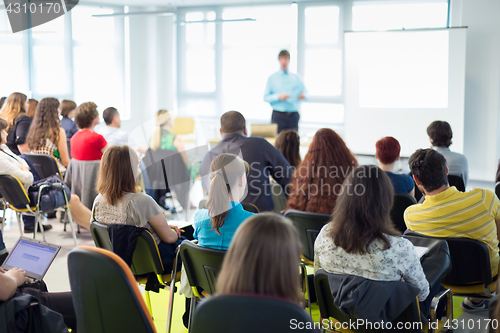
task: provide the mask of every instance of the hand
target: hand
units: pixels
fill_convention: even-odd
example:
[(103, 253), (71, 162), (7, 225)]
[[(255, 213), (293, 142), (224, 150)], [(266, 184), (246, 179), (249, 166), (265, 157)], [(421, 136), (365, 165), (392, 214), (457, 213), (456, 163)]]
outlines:
[(29, 166), (21, 165), (21, 170), (24, 171), (29, 171), (30, 169), (30, 167)]
[(181, 236), (181, 230), (176, 226), (171, 226), (171, 227), (177, 234), (179, 239)]
[(290, 95), (282, 93), (282, 94), (279, 95), (279, 100), (283, 101), (287, 99), (289, 99), (287, 98), (291, 96)]
[(304, 99), (305, 98), (305, 94), (303, 91), (297, 98), (300, 100)]
[(26, 282), (29, 282), (29, 279), (26, 272), (22, 269), (17, 268), (13, 268), (11, 269), (4, 274), (8, 276), (9, 276), (15, 280), (18, 287), (19, 286), (20, 286)]

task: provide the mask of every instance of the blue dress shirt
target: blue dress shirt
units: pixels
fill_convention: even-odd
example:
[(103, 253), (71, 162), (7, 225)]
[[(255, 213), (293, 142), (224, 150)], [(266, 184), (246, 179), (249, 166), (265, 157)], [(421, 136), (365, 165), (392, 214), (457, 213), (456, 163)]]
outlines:
[(194, 218), (194, 232), (193, 237), (197, 239), (200, 246), (221, 250), (227, 250), (235, 232), (239, 225), (245, 220), (256, 214), (245, 211), (240, 203), (234, 202), (231, 201), (231, 208), (228, 213), (224, 222), (224, 225), (219, 230), (220, 234), (219, 236), (215, 230), (212, 230), (211, 220), (208, 214), (208, 209), (202, 209), (197, 212)]
[[(284, 72), (281, 68), (279, 71), (273, 74), (268, 78), (264, 95), (264, 101), (270, 103), (273, 110), (285, 112), (291, 112), (298, 111), (301, 101), (298, 97), (302, 92), (307, 93), (307, 92), (301, 78), (297, 75), (288, 71)], [(283, 101), (279, 100), (279, 95), (283, 93), (289, 95), (290, 97)]]

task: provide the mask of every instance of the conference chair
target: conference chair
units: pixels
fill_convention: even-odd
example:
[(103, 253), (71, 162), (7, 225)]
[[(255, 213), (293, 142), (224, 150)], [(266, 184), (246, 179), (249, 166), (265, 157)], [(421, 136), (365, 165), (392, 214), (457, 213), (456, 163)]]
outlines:
[[(69, 201), (64, 190), (64, 186), (59, 183), (50, 183), (44, 184), (39, 187), (38, 198), (38, 203), (31, 203), (29, 197), (21, 182), (14, 176), (9, 175), (0, 175), (0, 193), (7, 203), (9, 207), (16, 212), (19, 227), (21, 236), (23, 235), (21, 224), (21, 215), (23, 214), (33, 216), (35, 217), (35, 224), (33, 238), (36, 238), (37, 230), (40, 223), (40, 216), (45, 212), (40, 209), (40, 201), (43, 189), (50, 187), (62, 190), (64, 195), (65, 205), (56, 209), (66, 212), (70, 224), (75, 245), (77, 245), (77, 241), (74, 224), (69, 206)], [(44, 228), (41, 227), (42, 235), (45, 242)]]
[(279, 184), (272, 182), (271, 182), (269, 187), (274, 205), (274, 207), (273, 211), (277, 213), (279, 213), (284, 210), (286, 209), (287, 200), (284, 194), (283, 189)]
[(300, 332), (320, 332), (316, 329), (313, 329), (314, 325), (309, 315), (298, 305), (284, 299), (254, 294), (233, 294), (229, 295), (221, 295), (210, 297), (200, 302), (195, 310), (190, 332), (195, 333), (217, 333), (221, 332), (230, 333), (255, 333), (253, 332), (266, 333), (287, 332), (292, 330), (295, 324), (296, 328), (300, 325), (308, 325), (311, 329), (301, 329)]
[(0, 223), (1, 223), (1, 232), (3, 232), (5, 223), (6, 222), (5, 215), (6, 215), (7, 203), (0, 193), (0, 207), (3, 211), (3, 214), (2, 219)]
[(59, 175), (63, 180), (63, 176), (59, 169), (56, 159), (51, 155), (44, 154), (40, 154), (24, 153), (23, 155), (33, 167), (36, 172), (40, 177), (42, 179), (55, 175)]
[(408, 194), (404, 194), (396, 193), (394, 199), (393, 206), (391, 210), (391, 219), (393, 222), (396, 229), (403, 233), (407, 228), (404, 219), (404, 213), (407, 207), (412, 206), (410, 205), (416, 204), (415, 198)]
[(90, 161), (83, 161), (71, 159), (66, 171), (64, 182), (70, 187), (72, 194), (78, 195), (83, 205), (92, 210), (93, 203), (98, 194), (96, 188), (97, 178), (100, 165), (100, 160)]
[[(323, 323), (325, 319), (328, 319), (328, 323), (332, 329), (341, 327), (342, 324), (350, 328), (349, 323), (357, 322), (359, 318), (350, 313), (348, 314), (343, 313), (335, 304), (329, 282), (329, 276), (334, 274), (325, 272), (322, 268), (315, 273), (314, 283), (320, 314), (320, 323)], [(391, 323), (394, 323), (393, 327), (396, 328), (396, 323), (400, 322), (409, 323), (417, 323), (421, 321), (419, 310), (418, 299), (416, 296), (408, 307), (401, 312)], [(355, 332), (358, 333), (365, 333), (374, 332), (376, 331), (364, 325), (356, 326), (354, 330), (346, 329), (342, 329), (342, 332), (347, 333)], [(392, 330), (399, 332), (410, 332), (421, 333), (420, 329), (415, 325), (409, 325), (409, 329)], [(388, 330), (383, 330), (383, 332), (390, 331)]]
[[(174, 118), (174, 123), (172, 129), (169, 131), (174, 134), (183, 136), (190, 135), (194, 135), (195, 122), (193, 118), (187, 117), (178, 117)], [(195, 142), (194, 137), (185, 137), (187, 138), (183, 138), (184, 142), (187, 143)]]
[(130, 269), (122, 259), (112, 252), (100, 248), (82, 247), (77, 247), (68, 254), (68, 266), (73, 302), (77, 319), (77, 332), (108, 333), (119, 332), (152, 333), (156, 331), (153, 321), (149, 313), (143, 298)]
[(495, 185), (495, 193), (498, 199), (500, 199), (500, 182), (497, 182)]
[(487, 299), (491, 299), (496, 290), (496, 283), (498, 272), (494, 272), (493, 277), (490, 262), (490, 258), (488, 246), (484, 243), (475, 239), (465, 238), (446, 238), (430, 237), (411, 231), (406, 231), (405, 236), (409, 236), (445, 240), (448, 244), (451, 261), (451, 270), (442, 278), (441, 283), (442, 286), (452, 291), (452, 295)]
[(270, 143), (274, 145), (276, 138), (278, 129), (278, 125), (274, 123), (270, 124), (251, 124), (250, 131), (251, 129), (251, 136), (261, 137), (265, 139)]
[(462, 192), (465, 192), (465, 186), (463, 178), (461, 175), (453, 175), (449, 174), (448, 177), (448, 182), (450, 186), (455, 186), (457, 189), (458, 190)]
[[(177, 257), (174, 261), (172, 274), (164, 274), (164, 269), (156, 243), (152, 235), (148, 230), (144, 229), (139, 235), (137, 239), (137, 243), (134, 251), (130, 268), (136, 280), (136, 282), (145, 286), (146, 305), (152, 317), (153, 315), (150, 295), (150, 291), (158, 292), (168, 286), (170, 287), (168, 314), (168, 325), (171, 326), (171, 318), (175, 287), (175, 282), (180, 280), (180, 273), (177, 272)], [(113, 247), (108, 233), (107, 226), (96, 221), (92, 221), (90, 228), (91, 232), (96, 247), (102, 248), (113, 252)], [(175, 277), (173, 284), (172, 277)]]
[(331, 218), (331, 214), (326, 214), (312, 213), (295, 210), (287, 210), (284, 215), (287, 218), (291, 219), (298, 232), (300, 241), (302, 246), (302, 254), (301, 267), (303, 279), (303, 286), (305, 286), (305, 294), (307, 301), (307, 306), (311, 315), (311, 286), (307, 277), (307, 272), (306, 265), (313, 266), (314, 264), (314, 242), (323, 226), (329, 222)]
[(215, 291), (217, 277), (220, 272), (226, 251), (222, 250), (218, 250), (202, 247), (187, 240), (182, 242), (178, 255), (182, 258), (182, 262), (184, 266), (185, 272), (194, 295), (191, 299), (191, 303), (188, 327), (191, 327), (191, 323), (193, 314), (197, 301), (207, 295), (213, 295)]

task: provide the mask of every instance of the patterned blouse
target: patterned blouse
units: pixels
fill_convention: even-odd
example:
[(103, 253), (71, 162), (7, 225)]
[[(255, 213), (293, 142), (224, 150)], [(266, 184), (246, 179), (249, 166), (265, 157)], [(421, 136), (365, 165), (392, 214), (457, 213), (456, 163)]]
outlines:
[(52, 156), (56, 159), (60, 171), (63, 175), (66, 171), (66, 167), (62, 164), (60, 153), (59, 153), (57, 145), (55, 144), (47, 137), (45, 146), (39, 148), (39, 149), (34, 150), (30, 151), (33, 153), (40, 154), (44, 154)]
[(418, 296), (420, 301), (424, 301), (427, 297), (429, 293), (429, 284), (425, 276), (418, 256), (411, 242), (406, 239), (401, 237), (387, 236), (391, 245), (389, 249), (383, 251), (383, 244), (379, 241), (375, 241), (370, 244), (368, 248), (368, 252), (364, 254), (347, 253), (343, 248), (335, 245), (332, 238), (327, 236), (327, 232), (329, 225), (328, 223), (320, 232), (315, 242), (314, 248), (315, 254), (314, 266), (315, 264), (315, 270), (322, 268), (329, 273), (352, 275), (362, 277), (368, 279), (382, 281), (398, 281), (402, 279), (420, 289)]

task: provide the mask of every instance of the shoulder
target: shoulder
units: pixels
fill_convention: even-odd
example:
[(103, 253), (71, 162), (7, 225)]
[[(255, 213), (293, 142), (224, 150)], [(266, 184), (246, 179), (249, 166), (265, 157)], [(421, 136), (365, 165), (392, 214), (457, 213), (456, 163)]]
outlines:
[(17, 117), (15, 120), (16, 123), (27, 122), (31, 124), (32, 120), (32, 119), (25, 115), (24, 115)]
[(129, 194), (125, 194), (130, 198), (130, 202), (140, 206), (145, 205), (157, 205), (156, 201), (150, 196), (146, 194), (142, 193), (127, 193)]
[(201, 209), (195, 214), (194, 218), (194, 222), (195, 224), (199, 224), (206, 221), (206, 220), (210, 220), (210, 218), (208, 214), (208, 210), (206, 209)]
[(390, 241), (391, 247), (400, 248), (413, 248), (413, 244), (407, 239), (403, 237), (399, 236), (396, 236), (386, 235), (387, 239)]

